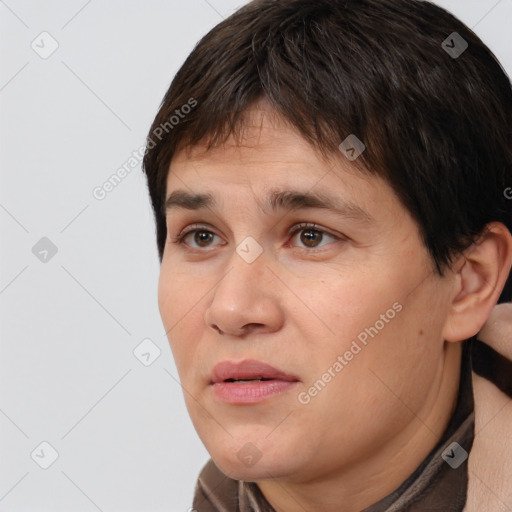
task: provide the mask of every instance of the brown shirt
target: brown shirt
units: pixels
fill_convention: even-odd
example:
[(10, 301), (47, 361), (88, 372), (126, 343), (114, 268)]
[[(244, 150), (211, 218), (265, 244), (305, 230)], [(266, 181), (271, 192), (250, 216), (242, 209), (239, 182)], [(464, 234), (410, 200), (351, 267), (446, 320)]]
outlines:
[[(468, 458), (456, 468), (452, 468), (465, 457), (460, 448), (450, 449), (450, 445), (455, 442), (469, 454), (473, 443), (474, 435), (474, 406), (472, 382), (472, 353), (474, 344), (482, 345), (472, 337), (464, 343), (461, 366), (461, 376), (457, 404), (451, 419), (441, 439), (415, 471), (394, 491), (360, 512), (462, 512), (466, 502), (468, 479)], [(255, 483), (235, 480), (224, 475), (210, 459), (201, 471), (196, 484), (193, 507), (198, 512), (275, 512)], [(452, 462), (450, 465), (445, 459)]]

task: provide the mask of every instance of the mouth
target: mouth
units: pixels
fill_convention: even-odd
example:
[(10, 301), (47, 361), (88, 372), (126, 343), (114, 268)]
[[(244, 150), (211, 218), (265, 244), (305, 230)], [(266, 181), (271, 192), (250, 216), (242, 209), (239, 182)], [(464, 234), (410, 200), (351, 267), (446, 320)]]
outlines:
[(265, 378), (245, 379), (236, 379), (230, 378), (223, 381), (224, 382), (260, 382), (272, 380), (277, 380), (275, 379)]
[(249, 359), (238, 362), (230, 361), (223, 361), (217, 364), (213, 369), (210, 380), (210, 384), (214, 384), (222, 382), (228, 382), (232, 383), (239, 382), (263, 382), (272, 380), (279, 381), (291, 382), (300, 380), (296, 376), (292, 375), (265, 363), (255, 360)]
[(248, 404), (260, 402), (276, 396), (294, 387), (299, 383), (299, 379), (295, 376), (262, 362), (254, 360), (244, 360), (240, 362), (224, 361), (216, 365), (211, 373), (210, 385), (213, 389), (214, 395), (220, 401), (231, 404)]

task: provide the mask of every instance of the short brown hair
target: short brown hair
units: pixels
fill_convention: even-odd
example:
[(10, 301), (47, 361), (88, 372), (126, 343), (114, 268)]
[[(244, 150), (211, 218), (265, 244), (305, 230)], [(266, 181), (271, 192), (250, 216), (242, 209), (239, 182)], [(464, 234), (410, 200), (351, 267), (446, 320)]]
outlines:
[[(507, 75), (493, 54), (472, 30), (441, 7), (419, 0), (256, 0), (246, 5), (216, 26), (202, 38), (175, 76), (149, 132), (147, 150), (143, 161), (156, 222), (157, 245), (161, 262), (167, 234), (164, 210), (167, 173), (173, 156), (179, 148), (205, 142), (210, 147), (221, 144), (241, 127), (244, 112), (256, 101), (264, 99), (308, 141), (324, 154), (340, 154), (338, 144), (352, 133), (365, 143), (366, 149), (353, 164), (363, 171), (383, 176), (419, 225), (423, 240), (440, 275), (454, 256), (473, 244), (491, 221), (502, 222), (512, 232), (512, 201), (505, 192), (512, 187), (512, 87)], [(197, 104), (185, 115), (155, 141), (154, 133), (193, 97)], [(454, 37), (468, 45), (459, 56), (448, 53), (447, 47), (454, 47)], [(499, 301), (511, 300), (511, 276)]]

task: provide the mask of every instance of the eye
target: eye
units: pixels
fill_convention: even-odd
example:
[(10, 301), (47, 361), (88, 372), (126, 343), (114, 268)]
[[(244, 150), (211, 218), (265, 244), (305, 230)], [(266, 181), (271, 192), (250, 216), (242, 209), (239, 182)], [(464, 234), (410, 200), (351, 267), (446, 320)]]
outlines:
[[(189, 246), (195, 249), (199, 249), (203, 248), (208, 247), (209, 242), (217, 235), (203, 226), (191, 226), (191, 228), (186, 231), (181, 233), (176, 237), (170, 237), (171, 242), (177, 244), (184, 244)], [(191, 239), (198, 246), (191, 245), (188, 241), (187, 243), (187, 238)]]
[(321, 229), (316, 224), (306, 223), (302, 223), (295, 226), (290, 234), (294, 239), (301, 232), (300, 240), (307, 248), (314, 249), (322, 246), (318, 244), (323, 241), (325, 236), (329, 237), (335, 240), (339, 240), (340, 238)]

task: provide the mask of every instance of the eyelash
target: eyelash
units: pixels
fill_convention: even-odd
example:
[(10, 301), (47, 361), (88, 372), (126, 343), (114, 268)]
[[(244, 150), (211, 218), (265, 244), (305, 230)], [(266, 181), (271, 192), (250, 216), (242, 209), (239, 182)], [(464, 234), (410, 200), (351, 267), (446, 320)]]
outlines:
[[(305, 230), (315, 231), (332, 237), (339, 241), (347, 240), (346, 238), (335, 235), (323, 229), (315, 223), (300, 223), (295, 225), (288, 235), (293, 238), (298, 232)], [(169, 237), (172, 244), (185, 245), (184, 238), (193, 232), (203, 231), (218, 236), (212, 231), (205, 226), (197, 225), (193, 225), (190, 229), (182, 233), (176, 237)], [(300, 249), (310, 252), (314, 252), (322, 249), (322, 246), (318, 248), (308, 248), (304, 247)]]

